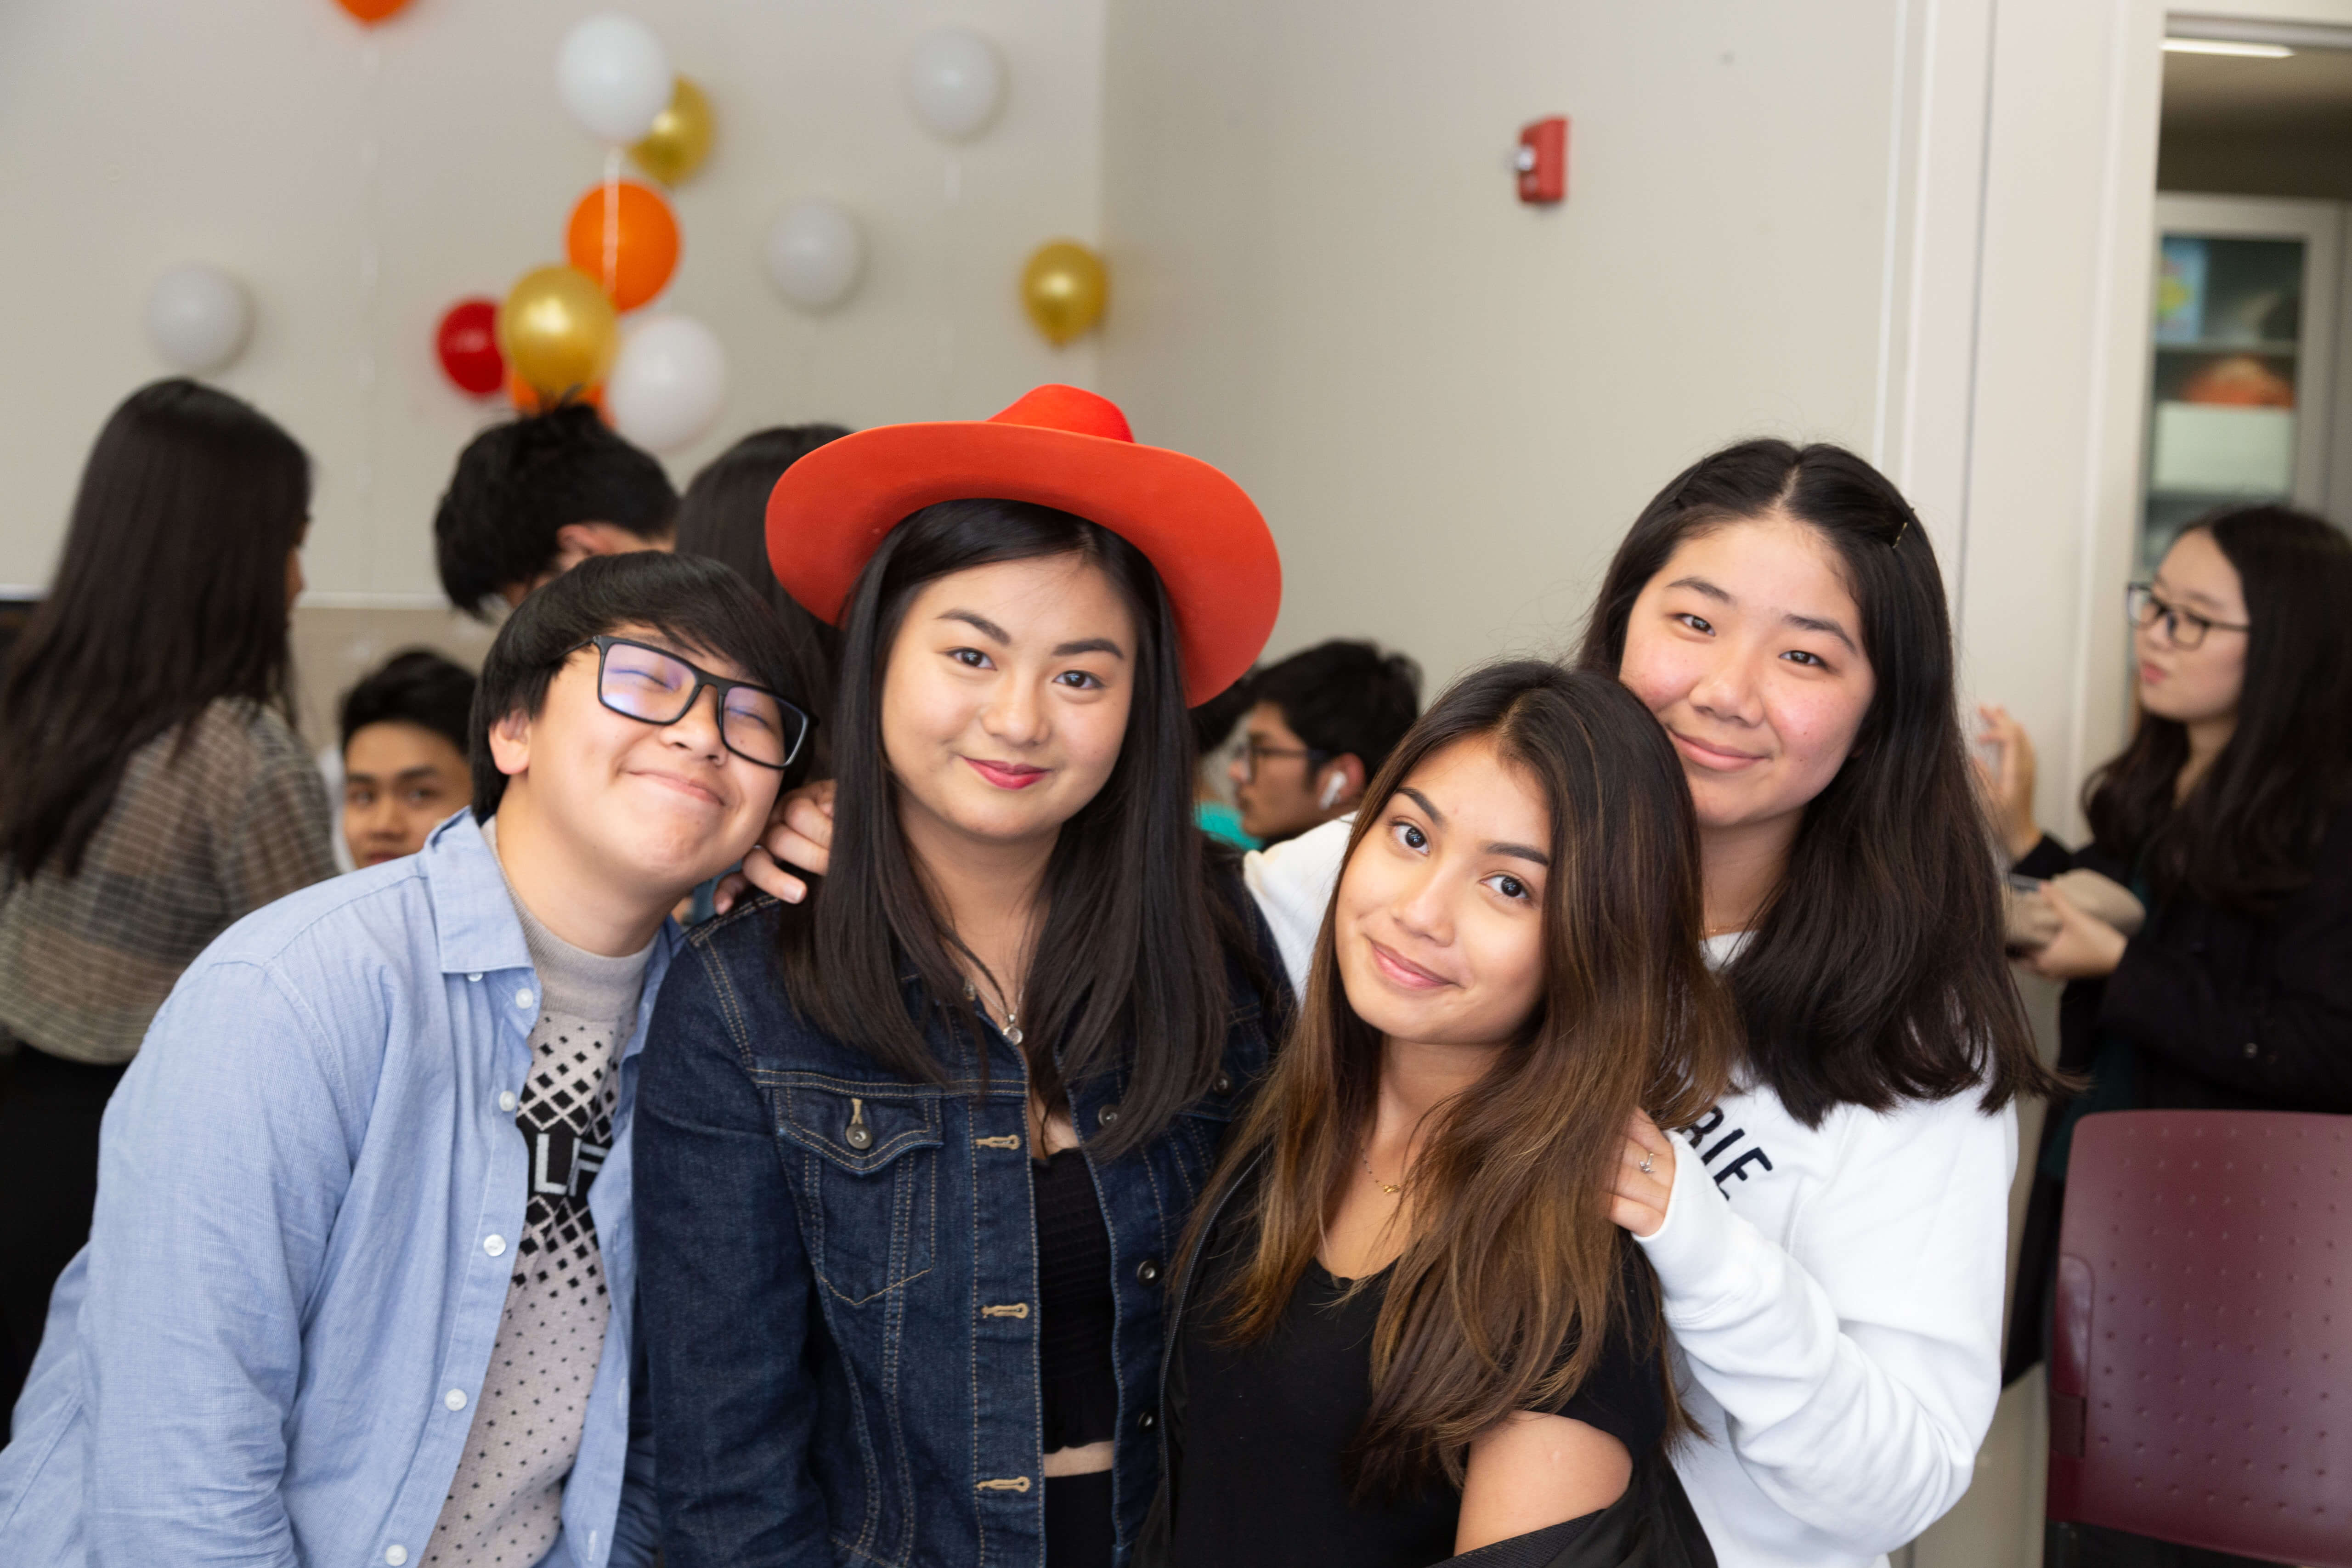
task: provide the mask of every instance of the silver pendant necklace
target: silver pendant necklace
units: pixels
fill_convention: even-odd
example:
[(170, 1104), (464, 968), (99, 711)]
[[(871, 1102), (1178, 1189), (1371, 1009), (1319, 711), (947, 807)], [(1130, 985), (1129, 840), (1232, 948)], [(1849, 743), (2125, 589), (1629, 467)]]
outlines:
[[(1004, 1016), (1001, 1032), (1007, 1042), (1017, 1047), (1024, 1044), (1024, 1035), (1018, 1022), (1017, 998), (1004, 1004)], [(963, 989), (967, 1002), (978, 1002), (978, 992), (974, 984), (968, 979)]]

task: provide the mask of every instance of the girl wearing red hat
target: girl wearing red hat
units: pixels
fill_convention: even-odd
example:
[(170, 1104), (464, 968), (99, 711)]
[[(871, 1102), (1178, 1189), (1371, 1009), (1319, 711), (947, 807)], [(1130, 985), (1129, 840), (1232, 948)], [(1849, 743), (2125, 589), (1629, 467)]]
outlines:
[(801, 459), (775, 487), (769, 544), (780, 584), (844, 635), (833, 751), (841, 783), (831, 874), (803, 906), (759, 901), (698, 929), (651, 1026), (635, 1134), (651, 1397), (667, 1561), (675, 1567), (812, 1563), (1108, 1564), (1126, 1557), (1159, 1481), (1156, 1396), (1164, 1269), (1287, 1002), (1277, 954), (1237, 875), (1193, 826), (1189, 707), (1228, 686), (1259, 653), (1279, 605), (1279, 563), (1264, 521), (1238, 486), (1196, 459), (1133, 443), (1115, 406), (1075, 388), (1044, 387), (989, 422), (891, 426), (844, 437)]

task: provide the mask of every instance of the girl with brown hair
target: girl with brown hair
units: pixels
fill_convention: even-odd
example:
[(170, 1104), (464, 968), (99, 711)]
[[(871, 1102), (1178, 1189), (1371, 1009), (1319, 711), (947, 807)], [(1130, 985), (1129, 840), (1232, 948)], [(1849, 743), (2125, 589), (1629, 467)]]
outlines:
[(1637, 700), (1608, 677), (1518, 661), (1465, 678), (1403, 741), (1357, 815), (1337, 893), (1315, 948), (1303, 1015), (1204, 1197), (1178, 1276), (1161, 1408), (1169, 1454), (1171, 1560), (1179, 1568), (1321, 1563), (1410, 1568), (1507, 1542), (1513, 1563), (1676, 1562), (1655, 1552), (1699, 1537), (1662, 1451), (1676, 1417), (1654, 1280), (1638, 1248), (1607, 1216), (1622, 1127), (1638, 1109), (1672, 1126), (1694, 1121), (1724, 1086), (1735, 1026), (1702, 954), (1698, 837), (1675, 752)]

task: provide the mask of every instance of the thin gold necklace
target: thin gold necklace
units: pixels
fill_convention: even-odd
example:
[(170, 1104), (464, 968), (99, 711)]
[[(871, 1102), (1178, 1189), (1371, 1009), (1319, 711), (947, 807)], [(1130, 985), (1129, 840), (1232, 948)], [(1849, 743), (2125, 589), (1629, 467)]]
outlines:
[(1374, 1172), (1366, 1154), (1361, 1158), (1367, 1174), (1381, 1190), (1385, 1194), (1393, 1195), (1401, 1193), (1402, 1184), (1391, 1184), (1381, 1180)]

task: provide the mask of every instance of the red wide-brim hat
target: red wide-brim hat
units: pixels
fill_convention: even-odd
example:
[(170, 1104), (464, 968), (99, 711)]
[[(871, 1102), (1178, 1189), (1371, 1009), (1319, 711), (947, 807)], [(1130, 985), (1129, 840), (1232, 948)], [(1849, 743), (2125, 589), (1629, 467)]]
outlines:
[(892, 527), (923, 507), (952, 499), (1006, 499), (1062, 510), (1109, 529), (1138, 547), (1155, 567), (1174, 609), (1189, 702), (1197, 706), (1228, 689), (1255, 661), (1271, 634), (1280, 604), (1282, 571), (1274, 541), (1260, 511), (1235, 482), (1209, 464), (1176, 451), (1137, 444), (1119, 408), (1098, 395), (1066, 385), (1040, 385), (989, 420), (917, 423), (871, 428), (832, 441), (793, 462), (772, 491), (766, 513), (768, 552), (777, 579), (794, 600), (822, 619), (837, 625), (860, 573)]

